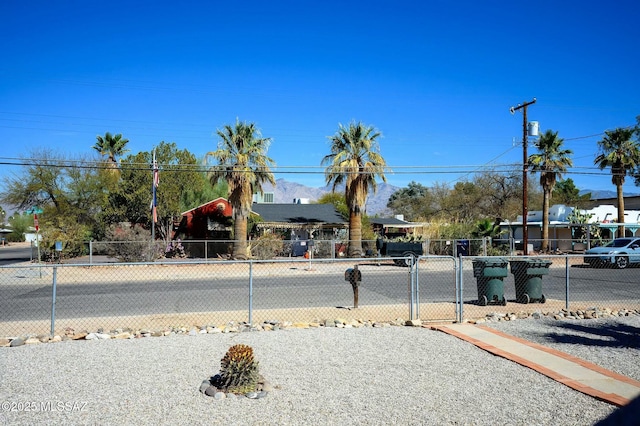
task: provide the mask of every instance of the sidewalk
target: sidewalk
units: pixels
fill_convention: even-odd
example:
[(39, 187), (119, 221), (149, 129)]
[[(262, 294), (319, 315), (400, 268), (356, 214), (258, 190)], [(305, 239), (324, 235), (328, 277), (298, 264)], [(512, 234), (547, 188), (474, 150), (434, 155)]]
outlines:
[(432, 325), (432, 329), (441, 331), (469, 342), (487, 351), (535, 370), (578, 391), (614, 405), (621, 406), (627, 405), (633, 399), (640, 395), (640, 382), (605, 369), (591, 363), (559, 351), (526, 340), (511, 336), (489, 327), (469, 324)]

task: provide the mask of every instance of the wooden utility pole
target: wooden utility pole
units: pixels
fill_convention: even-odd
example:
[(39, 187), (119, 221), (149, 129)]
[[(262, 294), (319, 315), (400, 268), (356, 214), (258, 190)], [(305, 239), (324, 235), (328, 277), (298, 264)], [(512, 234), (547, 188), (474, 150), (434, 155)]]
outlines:
[(533, 100), (510, 108), (510, 112), (513, 114), (519, 109), (523, 109), (523, 200), (522, 215), (523, 237), (523, 254), (528, 256), (528, 235), (527, 218), (528, 212), (527, 197), (528, 199), (527, 188), (528, 161), (527, 146), (528, 143), (527, 138), (528, 133), (527, 130), (527, 107), (536, 102), (536, 98), (533, 98)]

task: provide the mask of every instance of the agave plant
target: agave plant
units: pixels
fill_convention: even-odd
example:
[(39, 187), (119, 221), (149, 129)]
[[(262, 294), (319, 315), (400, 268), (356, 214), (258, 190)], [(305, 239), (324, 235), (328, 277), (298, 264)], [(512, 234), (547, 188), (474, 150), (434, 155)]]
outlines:
[(227, 392), (238, 394), (245, 394), (249, 392), (256, 391), (259, 379), (259, 368), (258, 363), (254, 358), (253, 349), (249, 346), (242, 344), (238, 344), (229, 348), (229, 349), (221, 361), (220, 379), (220, 386)]

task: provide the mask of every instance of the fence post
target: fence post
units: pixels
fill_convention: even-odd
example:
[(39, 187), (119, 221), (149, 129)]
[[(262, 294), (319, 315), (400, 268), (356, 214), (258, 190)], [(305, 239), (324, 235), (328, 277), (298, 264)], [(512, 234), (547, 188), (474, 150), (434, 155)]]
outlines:
[(569, 307), (569, 256), (565, 254), (565, 307), (568, 311)]
[(419, 290), (420, 292), (419, 285), (419, 261), (420, 257), (419, 256), (416, 263), (415, 280), (415, 298), (416, 314), (416, 318), (420, 320), (420, 309)]
[[(414, 304), (415, 300), (414, 295), (414, 267), (415, 263), (411, 262), (409, 270), (409, 274), (408, 279), (409, 277), (409, 294), (410, 310), (409, 315), (410, 313), (410, 320), (411, 320), (415, 319), (414, 312)], [(412, 260), (413, 258), (414, 257), (409, 258)]]
[(89, 240), (89, 265), (91, 265), (93, 264), (92, 259), (92, 244), (93, 240)]
[(463, 265), (462, 258), (454, 258), (454, 266), (457, 272), (456, 276), (457, 278), (457, 295), (456, 293), (458, 308), (458, 322), (461, 323), (463, 322), (464, 312), (463, 313), (464, 308), (463, 297)]
[(53, 266), (52, 298), (51, 305), (51, 317), (50, 332), (50, 336), (53, 337), (55, 333), (55, 309), (56, 299), (57, 277), (57, 266)]
[(253, 262), (249, 260), (249, 310), (248, 317), (249, 325), (252, 326), (253, 322), (252, 316), (253, 294)]

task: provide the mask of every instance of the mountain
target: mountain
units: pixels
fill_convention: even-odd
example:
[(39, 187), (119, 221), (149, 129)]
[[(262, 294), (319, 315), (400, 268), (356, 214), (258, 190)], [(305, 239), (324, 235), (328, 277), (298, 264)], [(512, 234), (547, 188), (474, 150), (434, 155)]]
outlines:
[[(301, 198), (307, 198), (311, 202), (316, 201), (325, 194), (331, 192), (331, 186), (319, 187), (310, 187), (283, 179), (277, 179), (275, 187), (268, 183), (263, 186), (264, 192), (274, 192), (274, 203), (293, 203), (294, 199)], [(373, 216), (375, 215), (388, 216), (392, 215), (387, 210), (386, 205), (390, 196), (401, 188), (384, 183), (379, 183), (376, 194), (369, 194), (366, 207), (367, 214)]]
[[(582, 195), (590, 193), (592, 201), (593, 200), (606, 199), (610, 199), (617, 198), (617, 193), (613, 190), (592, 190), (586, 189), (580, 191), (578, 195)], [(627, 197), (637, 196), (640, 195), (639, 193), (634, 193), (624, 192), (624, 196)]]

